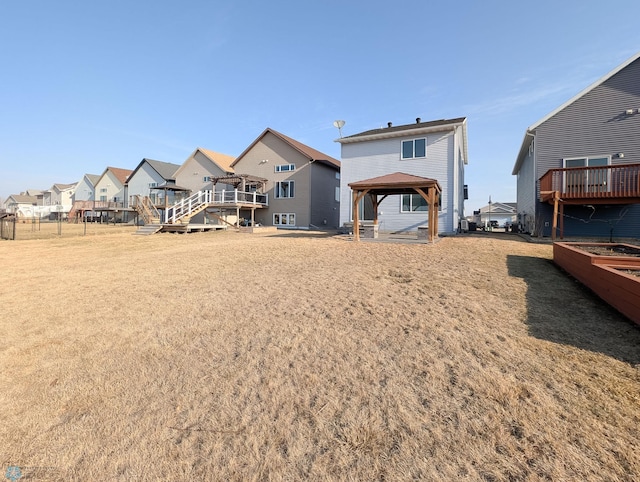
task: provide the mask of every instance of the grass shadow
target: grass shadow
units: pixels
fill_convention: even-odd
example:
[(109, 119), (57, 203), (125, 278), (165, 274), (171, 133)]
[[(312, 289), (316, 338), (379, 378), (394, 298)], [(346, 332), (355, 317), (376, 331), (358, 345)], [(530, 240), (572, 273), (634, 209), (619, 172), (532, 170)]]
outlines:
[(633, 365), (640, 365), (640, 327), (608, 305), (590, 290), (556, 266), (551, 260), (528, 256), (510, 255), (506, 258), (510, 276), (522, 278), (527, 284), (527, 323), (530, 334), (538, 338), (556, 343), (569, 345), (582, 349), (602, 353)]

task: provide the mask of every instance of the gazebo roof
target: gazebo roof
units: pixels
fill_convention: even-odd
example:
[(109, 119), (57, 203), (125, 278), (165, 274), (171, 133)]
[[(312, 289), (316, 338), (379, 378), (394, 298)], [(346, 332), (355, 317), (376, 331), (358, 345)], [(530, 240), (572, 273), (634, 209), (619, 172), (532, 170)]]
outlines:
[(357, 191), (372, 190), (379, 194), (402, 194), (415, 192), (415, 188), (435, 188), (436, 192), (441, 192), (441, 188), (437, 180), (399, 172), (347, 184), (351, 189)]

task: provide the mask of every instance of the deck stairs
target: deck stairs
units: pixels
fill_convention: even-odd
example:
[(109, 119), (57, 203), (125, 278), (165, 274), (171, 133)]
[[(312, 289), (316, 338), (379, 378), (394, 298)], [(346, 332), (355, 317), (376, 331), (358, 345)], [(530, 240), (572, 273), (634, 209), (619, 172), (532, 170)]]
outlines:
[(160, 224), (146, 224), (144, 225), (139, 227), (134, 234), (139, 235), (149, 235), (154, 234), (162, 230), (164, 225)]
[(72, 223), (73, 222), (77, 223), (82, 220), (78, 216), (84, 211), (93, 209), (94, 202), (87, 200), (77, 200), (79, 201), (74, 201), (73, 205), (69, 212), (68, 211), (67, 218), (68, 222)]
[(134, 207), (136, 211), (143, 220), (145, 225), (150, 224), (159, 224), (161, 221), (161, 216), (159, 212), (149, 197), (145, 196), (135, 195), (134, 198)]
[(166, 209), (164, 222), (170, 224), (182, 223), (183, 224), (188, 224), (191, 218), (209, 207), (232, 206), (245, 206), (264, 207), (268, 206), (268, 199), (266, 194), (254, 192), (242, 192), (237, 190), (231, 191), (223, 191), (203, 190), (195, 193), (170, 207)]

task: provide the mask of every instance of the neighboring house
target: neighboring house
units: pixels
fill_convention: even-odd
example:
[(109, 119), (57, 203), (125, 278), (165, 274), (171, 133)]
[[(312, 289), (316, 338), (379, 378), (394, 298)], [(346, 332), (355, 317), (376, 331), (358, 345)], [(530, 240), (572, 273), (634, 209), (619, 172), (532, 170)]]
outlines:
[[(418, 118), (414, 124), (394, 126), (389, 122), (387, 127), (367, 131), (338, 139), (341, 146), (341, 180), (340, 225), (352, 222), (352, 192), (348, 184), (394, 173), (402, 173), (437, 180), (442, 190), (439, 209), (438, 233), (450, 233), (458, 231), (460, 222), (464, 217), (464, 200), (466, 196), (464, 181), (464, 167), (467, 163), (467, 128), (466, 117), (452, 119), (423, 122)], [(389, 232), (406, 231), (417, 231), (418, 226), (426, 225), (428, 217), (428, 207), (425, 200), (417, 194), (389, 195), (378, 206), (378, 221), (380, 230)], [(371, 201), (365, 197), (359, 210), (361, 220), (374, 220)]]
[(516, 203), (507, 203), (493, 202), (480, 208), (479, 213), (475, 218), (475, 222), (480, 226), (488, 226), (491, 221), (497, 221), (498, 225), (502, 227), (506, 224), (512, 224), (516, 223), (517, 215)]
[(111, 167), (107, 167), (94, 186), (94, 201), (104, 203), (110, 203), (118, 207), (124, 207), (125, 191), (124, 187), (128, 176), (131, 174), (132, 170)]
[[(199, 147), (188, 157), (175, 173), (175, 183), (179, 186), (187, 188), (192, 192), (197, 192), (201, 190), (210, 189), (211, 185), (210, 177), (222, 177), (233, 173), (234, 171), (231, 165), (235, 159), (233, 156), (218, 153)], [(215, 188), (220, 190), (224, 187), (220, 185)]]
[(85, 174), (82, 179), (78, 182), (75, 190), (73, 196), (73, 201), (91, 201), (95, 200), (95, 185), (99, 180), (101, 176), (93, 174)]
[(41, 206), (38, 205), (38, 197), (36, 196), (26, 194), (13, 194), (7, 197), (5, 204), (6, 212), (10, 214), (14, 214), (19, 218), (27, 218), (40, 217)]
[(237, 176), (249, 175), (266, 181), (263, 192), (268, 193), (268, 206), (255, 210), (255, 221), (259, 224), (284, 228), (312, 229), (337, 228), (339, 221), (340, 162), (329, 156), (268, 127), (254, 141), (231, 165)]
[(551, 236), (561, 235), (587, 237), (640, 237), (640, 104), (640, 57), (639, 53), (533, 124), (526, 131), (512, 173), (517, 176), (517, 217), (521, 229), (534, 235)]
[[(167, 184), (175, 184), (175, 173), (181, 166), (176, 164), (144, 158), (131, 173), (126, 183), (127, 201), (129, 206), (135, 206), (135, 196), (145, 197), (149, 197), (154, 204), (163, 205), (166, 203), (170, 205), (174, 203), (173, 195), (173, 191), (158, 190), (157, 188)], [(169, 196), (169, 200), (165, 198), (165, 192)]]
[(69, 184), (55, 184), (48, 190), (44, 191), (44, 206), (56, 206), (61, 205), (65, 207), (70, 207), (72, 204), (72, 199), (77, 183), (73, 183)]
[(42, 190), (32, 189), (28, 189), (24, 192), (20, 194), (31, 196), (35, 196), (37, 199), (37, 205), (39, 206), (43, 206), (44, 204), (44, 193)]

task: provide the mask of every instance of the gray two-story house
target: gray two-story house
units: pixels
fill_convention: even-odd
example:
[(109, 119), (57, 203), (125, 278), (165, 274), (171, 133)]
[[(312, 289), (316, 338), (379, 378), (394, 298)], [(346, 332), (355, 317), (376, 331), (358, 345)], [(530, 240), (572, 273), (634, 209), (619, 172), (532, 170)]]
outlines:
[(623, 237), (640, 238), (640, 52), (616, 68), (528, 128), (525, 133), (512, 173), (517, 176), (517, 222), (524, 231), (540, 236), (563, 237)]

